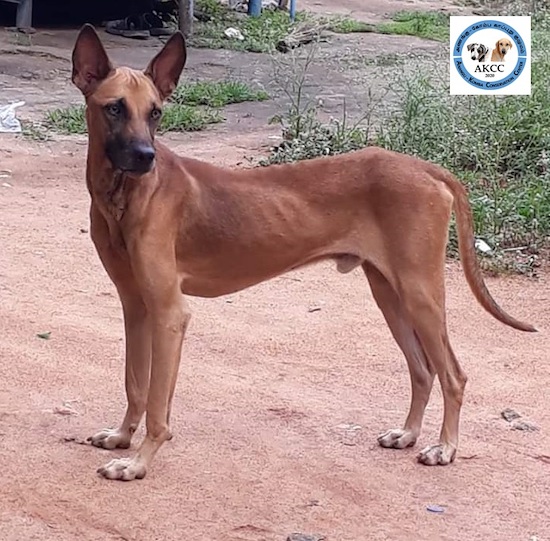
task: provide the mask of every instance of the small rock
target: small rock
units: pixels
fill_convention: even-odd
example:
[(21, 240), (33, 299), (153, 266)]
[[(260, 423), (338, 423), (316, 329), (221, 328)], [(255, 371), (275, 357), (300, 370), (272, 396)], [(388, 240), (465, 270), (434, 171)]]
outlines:
[(322, 541), (326, 539), (326, 537), (322, 535), (316, 534), (291, 533), (287, 538), (286, 541)]
[(350, 431), (354, 431), (361, 430), (362, 426), (357, 424), (351, 423), (343, 423), (336, 426), (336, 428), (343, 430)]
[(88, 233), (88, 229), (82, 228), (80, 228), (80, 233)]
[(321, 307), (312, 307), (308, 309), (308, 312), (311, 313), (319, 311), (323, 310), (322, 309)]
[(342, 444), (348, 446), (353, 446), (357, 445), (357, 442), (358, 436), (357, 432), (346, 432), (342, 435), (341, 442)]
[(493, 250), (492, 249), (486, 242), (481, 239), (476, 239), (475, 242), (475, 248), (482, 252), (483, 253), (489, 253)]
[(512, 425), (512, 429), (515, 430), (526, 431), (530, 432), (539, 431), (540, 429), (538, 426), (531, 422), (522, 420), (516, 420)]
[(360, 433), (362, 426), (357, 424), (349, 423), (343, 423), (337, 426), (337, 428), (342, 430), (340, 442), (344, 445), (349, 446), (353, 446), (357, 445)]
[(514, 410), (510, 408), (506, 408), (501, 412), (501, 416), (508, 422), (511, 422), (512, 420), (520, 418), (521, 416), (519, 413)]
[(66, 416), (73, 415), (79, 415), (78, 411), (74, 410), (73, 404), (79, 400), (67, 400), (63, 401), (62, 406), (55, 406), (52, 411), (55, 414)]
[(74, 443), (80, 445), (88, 445), (88, 443), (84, 440), (80, 438), (76, 437), (64, 437), (60, 440), (63, 442), (70, 443)]
[(74, 410), (74, 409), (67, 405), (62, 405), (64, 406), (57, 406), (53, 408), (52, 413), (59, 415), (66, 416), (74, 415), (78, 415), (78, 412)]
[(243, 35), (239, 29), (231, 27), (228, 28), (224, 30), (224, 34), (227, 38), (232, 39), (236, 39), (241, 41), (245, 39)]
[(428, 505), (426, 509), (427, 509), (427, 511), (434, 513), (443, 513), (445, 512), (445, 508), (439, 505)]

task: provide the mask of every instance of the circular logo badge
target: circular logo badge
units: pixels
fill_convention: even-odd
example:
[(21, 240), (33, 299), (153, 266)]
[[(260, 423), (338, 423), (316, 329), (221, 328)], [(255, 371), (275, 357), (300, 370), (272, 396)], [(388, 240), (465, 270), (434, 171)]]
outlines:
[(474, 87), (485, 90), (499, 90), (513, 83), (521, 74), (527, 63), (527, 50), (524, 42), (520, 35), (509, 25), (499, 21), (491, 20), (483, 20), (469, 26), (460, 34), (453, 48), (453, 60), (456, 70), (465, 81)]

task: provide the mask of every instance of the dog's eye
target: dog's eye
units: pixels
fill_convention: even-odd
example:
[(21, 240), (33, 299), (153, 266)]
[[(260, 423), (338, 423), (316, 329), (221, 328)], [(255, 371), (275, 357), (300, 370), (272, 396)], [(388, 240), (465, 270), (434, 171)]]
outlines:
[(161, 116), (162, 113), (160, 109), (155, 108), (151, 111), (150, 115), (151, 119), (155, 121), (159, 120)]
[(108, 114), (114, 117), (116, 117), (120, 114), (121, 110), (120, 104), (116, 103), (111, 103), (106, 106), (106, 110)]

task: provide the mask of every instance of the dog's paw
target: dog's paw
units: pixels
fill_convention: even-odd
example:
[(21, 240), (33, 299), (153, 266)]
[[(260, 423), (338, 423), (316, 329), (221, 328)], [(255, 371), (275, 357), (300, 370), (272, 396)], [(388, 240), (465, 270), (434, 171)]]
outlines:
[(112, 480), (117, 480), (130, 481), (136, 479), (143, 479), (146, 474), (146, 466), (135, 458), (123, 458), (121, 459), (114, 459), (102, 467), (98, 468), (97, 473), (103, 477)]
[(415, 445), (418, 436), (410, 430), (398, 429), (392, 429), (378, 436), (378, 442), (382, 447), (387, 448), (403, 449)]
[(417, 458), (420, 463), (430, 466), (441, 465), (447, 465), (454, 461), (456, 454), (456, 449), (454, 446), (447, 444), (440, 444), (436, 445), (425, 447), (418, 455)]
[(105, 429), (86, 439), (93, 445), (97, 447), (111, 450), (117, 448), (123, 448), (125, 449), (130, 447), (131, 439), (131, 434), (122, 432), (118, 429)]

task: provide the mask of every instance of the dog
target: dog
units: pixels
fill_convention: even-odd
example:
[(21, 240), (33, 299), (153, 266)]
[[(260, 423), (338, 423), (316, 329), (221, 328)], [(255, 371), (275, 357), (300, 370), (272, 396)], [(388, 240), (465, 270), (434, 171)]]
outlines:
[(385, 448), (411, 447), (419, 437), (423, 416), (436, 374), (441, 382), (444, 399), (444, 416), (439, 442), (422, 449), (417, 459), (425, 465), (447, 465), (455, 459), (459, 433), (459, 417), (467, 378), (450, 346), (446, 325), (444, 276), (448, 229), (453, 209), (456, 216), (460, 253), (465, 276), (477, 301), (497, 320), (516, 329), (533, 332), (537, 329), (506, 314), (487, 291), (475, 254), (472, 214), (465, 189), (449, 171), (417, 158), (375, 147), (333, 157), (324, 157), (296, 163), (240, 170), (225, 168), (178, 156), (155, 138), (164, 102), (176, 87), (187, 58), (183, 34), (175, 32), (143, 71), (113, 66), (93, 26), (85, 24), (78, 35), (72, 55), (72, 81), (85, 97), (89, 143), (85, 178), (90, 196), (90, 233), (101, 262), (116, 287), (122, 306), (126, 343), (126, 377), (127, 411), (119, 428), (103, 430), (88, 438), (92, 445), (106, 449), (127, 448), (145, 412), (147, 433), (133, 457), (112, 460), (97, 471), (107, 479), (131, 480), (144, 477), (161, 445), (171, 438), (169, 420), (184, 337), (191, 315), (184, 295), (210, 298), (234, 293), (297, 268), (331, 258), (342, 274), (361, 267), (390, 329), (407, 362), (412, 384), (412, 401), (404, 427), (384, 432), (377, 441)]
[(496, 62), (501, 63), (505, 62), (505, 56), (513, 46), (512, 42), (507, 38), (502, 38), (496, 42), (495, 48), (492, 51), (491, 58), (491, 62)]
[(482, 44), (472, 43), (467, 46), (467, 50), (471, 53), (471, 59), (474, 61), (478, 61), (479, 63), (483, 63), (487, 61), (488, 53), (489, 55), (490, 49)]

